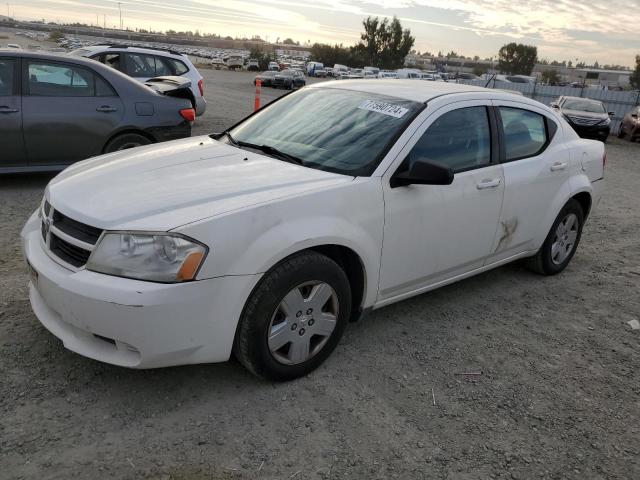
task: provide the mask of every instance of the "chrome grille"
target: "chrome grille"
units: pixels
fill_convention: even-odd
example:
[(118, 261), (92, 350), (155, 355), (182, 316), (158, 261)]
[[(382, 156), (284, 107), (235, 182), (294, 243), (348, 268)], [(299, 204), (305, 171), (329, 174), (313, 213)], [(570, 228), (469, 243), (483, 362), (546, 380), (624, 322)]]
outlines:
[(592, 126), (597, 124), (601, 122), (601, 119), (586, 118), (567, 115), (567, 118), (569, 118), (571, 122), (577, 124), (577, 125)]
[(80, 268), (85, 265), (103, 230), (77, 221), (65, 215), (58, 211), (45, 200), (41, 228), (42, 237), (51, 256), (74, 268)]

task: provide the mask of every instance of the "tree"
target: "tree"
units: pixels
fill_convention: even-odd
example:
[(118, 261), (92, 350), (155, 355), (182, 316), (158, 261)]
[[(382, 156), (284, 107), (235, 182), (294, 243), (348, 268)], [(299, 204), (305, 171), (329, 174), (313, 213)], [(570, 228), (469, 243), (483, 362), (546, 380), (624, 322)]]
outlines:
[(261, 70), (267, 70), (270, 61), (276, 61), (275, 55), (269, 53), (264, 51), (257, 47), (253, 47), (250, 51), (250, 58), (258, 60), (259, 68)]
[(635, 59), (636, 65), (634, 70), (629, 79), (631, 87), (635, 89), (640, 89), (640, 55), (636, 55)]
[(331, 67), (336, 64), (350, 65), (352, 66), (359, 63), (349, 48), (337, 44), (332, 46), (327, 44), (314, 43), (310, 50), (312, 60), (322, 63), (327, 66)]
[(361, 35), (361, 41), (355, 46), (351, 48), (352, 54), (358, 59), (360, 64), (376, 66), (389, 69), (401, 68), (404, 63), (405, 58), (411, 50), (415, 42), (415, 39), (408, 28), (403, 30), (399, 20), (395, 17), (390, 21), (386, 18), (381, 21), (376, 17), (369, 17), (363, 21), (364, 31)]
[(282, 43), (286, 45), (295, 45), (296, 43), (293, 39), (289, 38), (286, 38)]
[(547, 69), (549, 70), (544, 70), (541, 74), (541, 79), (543, 83), (546, 83), (550, 85), (554, 85), (558, 83), (560, 81), (560, 77), (558, 73), (555, 69)]
[(52, 31), (49, 36), (50, 40), (55, 41), (57, 42), (65, 37), (64, 33), (63, 33), (60, 31)]
[(501, 47), (498, 54), (498, 67), (501, 72), (513, 75), (530, 75), (537, 60), (537, 47), (523, 44), (519, 44), (512, 42)]

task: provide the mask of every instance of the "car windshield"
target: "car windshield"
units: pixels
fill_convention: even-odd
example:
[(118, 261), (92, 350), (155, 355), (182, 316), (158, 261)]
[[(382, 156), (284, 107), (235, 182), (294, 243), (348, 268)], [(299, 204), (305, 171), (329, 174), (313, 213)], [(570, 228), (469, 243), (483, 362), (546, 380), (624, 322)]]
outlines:
[(564, 109), (571, 110), (582, 111), (592, 113), (605, 113), (605, 109), (601, 103), (583, 100), (566, 100), (563, 106)]
[(387, 146), (405, 127), (422, 107), (420, 103), (389, 96), (330, 88), (313, 88), (299, 91), (284, 97), (246, 120), (231, 130), (231, 135), (235, 141), (262, 146), (266, 145), (301, 160), (304, 166), (347, 175), (360, 176), (371, 175), (387, 150)]

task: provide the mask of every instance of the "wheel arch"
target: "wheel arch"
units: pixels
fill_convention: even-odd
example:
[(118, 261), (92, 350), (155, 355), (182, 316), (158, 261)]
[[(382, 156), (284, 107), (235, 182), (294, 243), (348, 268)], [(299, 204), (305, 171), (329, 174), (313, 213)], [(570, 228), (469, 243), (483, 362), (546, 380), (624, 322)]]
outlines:
[(101, 150), (101, 153), (106, 153), (106, 148), (109, 144), (112, 141), (116, 138), (122, 135), (129, 134), (137, 134), (142, 136), (148, 139), (151, 143), (155, 143), (158, 141), (152, 135), (145, 131), (140, 129), (134, 128), (125, 128), (125, 129), (114, 132), (104, 143)]
[(592, 202), (592, 197), (590, 193), (586, 191), (582, 191), (570, 197), (574, 199), (579, 203), (582, 208), (585, 222), (591, 210)]

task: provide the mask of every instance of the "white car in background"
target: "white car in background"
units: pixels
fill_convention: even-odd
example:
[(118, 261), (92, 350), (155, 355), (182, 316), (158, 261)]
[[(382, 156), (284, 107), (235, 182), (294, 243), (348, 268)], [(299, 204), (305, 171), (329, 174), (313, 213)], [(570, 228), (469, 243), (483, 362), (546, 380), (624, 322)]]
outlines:
[(585, 220), (597, 205), (604, 188), (604, 145), (600, 142), (581, 139), (558, 113), (536, 101), (494, 90), (446, 83), (380, 79), (316, 84), (281, 98), (222, 133), (148, 146), (92, 158), (69, 167), (47, 185), (42, 204), (22, 230), (22, 244), (31, 274), (30, 301), (36, 316), (67, 348), (91, 358), (121, 366), (139, 368), (226, 361), (232, 353), (253, 373), (279, 381), (307, 374), (322, 363), (335, 348), (348, 322), (370, 311), (525, 257), (534, 271), (551, 276), (564, 270), (576, 252)]
[(71, 54), (90, 58), (112, 67), (124, 73), (138, 81), (144, 83), (151, 78), (162, 76), (182, 76), (188, 78), (191, 82), (191, 90), (197, 117), (205, 113), (207, 104), (204, 95), (204, 79), (187, 56), (172, 50), (135, 47), (131, 47), (124, 45), (96, 45), (94, 46), (85, 46), (69, 53)]

